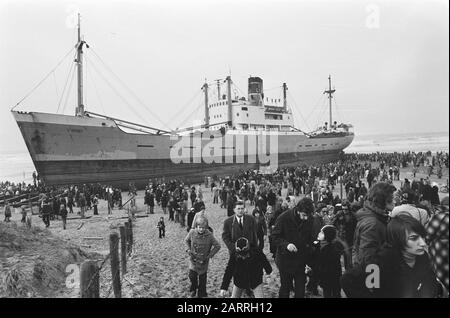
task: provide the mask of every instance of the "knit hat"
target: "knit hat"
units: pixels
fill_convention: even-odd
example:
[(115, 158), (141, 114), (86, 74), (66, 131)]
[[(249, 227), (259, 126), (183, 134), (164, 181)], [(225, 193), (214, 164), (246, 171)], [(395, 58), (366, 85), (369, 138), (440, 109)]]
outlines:
[(235, 246), (236, 254), (237, 259), (245, 260), (246, 259), (250, 256), (250, 246), (248, 241), (245, 237), (241, 237), (235, 242)]
[(320, 230), (322, 231), (324, 235), (325, 241), (330, 242), (331, 242), (336, 238), (337, 234), (337, 230), (335, 226), (331, 225), (326, 225)]

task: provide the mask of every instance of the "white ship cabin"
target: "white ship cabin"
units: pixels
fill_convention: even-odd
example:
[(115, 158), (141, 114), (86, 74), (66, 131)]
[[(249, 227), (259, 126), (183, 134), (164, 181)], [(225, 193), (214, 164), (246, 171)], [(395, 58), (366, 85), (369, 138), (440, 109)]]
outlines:
[(226, 94), (220, 95), (220, 86), (218, 86), (219, 100), (209, 101), (207, 95), (209, 90), (206, 83), (204, 87), (205, 95), (205, 124), (211, 130), (217, 130), (223, 128), (242, 130), (251, 130), (291, 131), (294, 124), (292, 112), (287, 106), (286, 99), (286, 84), (283, 84), (283, 98), (275, 98), (265, 97), (263, 87), (263, 80), (258, 77), (250, 77), (248, 80), (248, 96), (231, 98), (231, 79), (227, 76), (227, 90)]

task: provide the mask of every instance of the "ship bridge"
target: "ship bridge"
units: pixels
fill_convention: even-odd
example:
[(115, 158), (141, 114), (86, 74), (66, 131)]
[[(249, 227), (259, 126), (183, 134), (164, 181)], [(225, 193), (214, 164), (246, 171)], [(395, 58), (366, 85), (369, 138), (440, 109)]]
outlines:
[[(241, 130), (260, 130), (283, 131), (290, 131), (294, 123), (292, 112), (287, 106), (286, 99), (286, 93), (287, 85), (283, 84), (284, 99), (264, 97), (263, 80), (258, 77), (250, 77), (248, 80), (248, 97), (235, 98), (231, 98), (230, 88), (227, 89), (228, 94), (220, 95), (220, 87), (218, 84), (218, 94), (219, 98), (215, 101), (209, 102), (205, 94), (205, 101), (207, 104), (205, 107), (205, 124), (212, 130), (216, 130), (225, 128)], [(227, 77), (228, 87), (231, 87), (231, 79)], [(207, 94), (207, 86), (204, 93)]]

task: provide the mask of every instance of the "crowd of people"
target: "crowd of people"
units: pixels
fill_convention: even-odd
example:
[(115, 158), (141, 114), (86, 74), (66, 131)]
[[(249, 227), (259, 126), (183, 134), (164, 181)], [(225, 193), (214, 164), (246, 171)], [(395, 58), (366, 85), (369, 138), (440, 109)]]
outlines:
[[(409, 164), (409, 158), (418, 158), (419, 166), (428, 164), (422, 156), (379, 154), (375, 156), (348, 156), (337, 162), (314, 166), (303, 166), (278, 169), (274, 174), (264, 175), (253, 170), (243, 171), (234, 176), (205, 178), (204, 186), (210, 188), (214, 205), (218, 205), (227, 212), (221, 235), (230, 256), (224, 270), (220, 291), (221, 296), (241, 297), (243, 293), (256, 297), (264, 297), (263, 274), (273, 272), (267, 257), (274, 257), (280, 277), (279, 297), (289, 297), (292, 290), (296, 297), (305, 297), (305, 292), (311, 295), (319, 295), (319, 285), (324, 297), (341, 297), (342, 289), (347, 297), (436, 297), (448, 291), (448, 198), (440, 201), (436, 186), (432, 186), (428, 178), (405, 180), (398, 189), (393, 185), (401, 173), (390, 173), (388, 167), (404, 160)], [(150, 183), (145, 194), (148, 213), (153, 213), (155, 204), (169, 211), (169, 219), (183, 227), (186, 214), (188, 234), (185, 241), (190, 262), (191, 297), (207, 297), (206, 284), (209, 259), (221, 248), (208, 222), (201, 186), (191, 186), (175, 180), (166, 184)], [(372, 266), (379, 266), (379, 285), (368, 286), (364, 284)], [(448, 155), (438, 154), (435, 162), (442, 162)], [(230, 294), (228, 289), (232, 280), (234, 287)], [(339, 192), (338, 183), (342, 188), (341, 195), (332, 193)], [(266, 254), (265, 241), (269, 247)], [(282, 196), (283, 189), (288, 193)]]
[[(405, 179), (396, 188), (393, 183), (400, 180), (400, 168), (409, 167), (413, 168), (427, 167), (448, 168), (448, 153), (409, 153), (350, 154), (328, 164), (281, 168), (271, 174), (262, 174), (255, 170), (241, 171), (234, 176), (205, 178), (204, 185), (186, 183), (181, 180), (150, 180), (143, 195), (147, 214), (155, 214), (155, 206), (159, 206), (170, 222), (179, 223), (180, 229), (188, 231), (184, 241), (189, 262), (190, 297), (207, 297), (207, 277), (209, 261), (221, 248), (219, 236), (227, 249), (229, 257), (224, 269), (220, 290), (220, 296), (241, 297), (244, 293), (251, 297), (264, 297), (263, 276), (274, 271), (268, 259), (273, 258), (278, 269), (280, 281), (279, 297), (290, 297), (292, 291), (297, 298), (319, 294), (319, 286), (324, 297), (341, 297), (343, 291), (347, 297), (448, 297), (448, 238), (449, 206), (448, 197), (440, 200), (437, 186), (432, 184), (428, 177)], [(122, 206), (121, 190), (97, 184), (47, 190), (41, 193), (41, 214), (47, 227), (52, 216), (65, 218), (77, 205), (81, 215), (93, 207), (96, 215), (99, 198), (108, 202), (108, 214), (115, 205)], [(223, 223), (222, 232), (218, 234), (210, 226), (203, 194), (205, 188), (210, 188), (213, 204), (225, 210), (227, 216)], [(158, 221), (159, 238), (166, 238), (164, 215)], [(129, 195), (136, 195), (136, 188), (130, 183)], [(233, 280), (233, 287), (230, 294), (229, 286)]]

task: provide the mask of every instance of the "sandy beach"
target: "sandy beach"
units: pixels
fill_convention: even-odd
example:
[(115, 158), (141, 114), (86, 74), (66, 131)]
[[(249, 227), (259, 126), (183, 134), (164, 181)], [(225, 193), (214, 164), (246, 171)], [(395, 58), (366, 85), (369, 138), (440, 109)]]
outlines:
[[(187, 233), (186, 228), (181, 228), (179, 223), (168, 221), (168, 214), (163, 214), (161, 207), (155, 206), (155, 214), (145, 215), (144, 192), (139, 190), (137, 198), (138, 216), (133, 224), (134, 250), (127, 264), (128, 270), (122, 281), (122, 297), (189, 297), (188, 258), (185, 252), (184, 239)], [(1, 273), (5, 274), (25, 253), (27, 258), (21, 260), (31, 264), (40, 258), (45, 265), (47, 256), (55, 253), (55, 249), (63, 249), (62, 254), (74, 249), (83, 257), (75, 257), (77, 265), (88, 258), (102, 260), (109, 252), (109, 234), (127, 221), (127, 210), (114, 209), (112, 215), (108, 216), (105, 200), (99, 200), (99, 216), (93, 216), (93, 209), (85, 213), (88, 218), (82, 219), (77, 214), (79, 208), (74, 208), (74, 214), (68, 214), (67, 229), (63, 230), (61, 220), (51, 221), (50, 227), (46, 230), (41, 218), (36, 215), (31, 216), (33, 226), (43, 231), (41, 235), (46, 239), (53, 240), (55, 244), (47, 246), (50, 250), (46, 251), (43, 244), (39, 249), (31, 250), (25, 242), (22, 250), (6, 249), (5, 259)], [(215, 236), (220, 242), (222, 247), (216, 256), (211, 260), (208, 275), (207, 285), (208, 297), (218, 297), (222, 277), (228, 258), (228, 252), (221, 238), (223, 222), (226, 218), (226, 211), (217, 204), (212, 204), (212, 196), (209, 188), (203, 188), (206, 213)], [(45, 295), (34, 295), (40, 297), (79, 297), (79, 289), (66, 287), (65, 278), (68, 274), (61, 263), (60, 268), (48, 268), (49, 272), (53, 271), (59, 275), (51, 287), (47, 287)], [(271, 255), (266, 236), (266, 245), (264, 250), (273, 268), (272, 274), (264, 276), (264, 291), (266, 297), (277, 297), (280, 284), (278, 270)], [(113, 297), (111, 290), (111, 274), (109, 261), (106, 261), (100, 273), (100, 297)], [(156, 225), (162, 215), (166, 221), (166, 237), (159, 240)], [(411, 168), (401, 168), (400, 181), (393, 182), (397, 188), (405, 178), (412, 180)], [(439, 180), (434, 174), (429, 180), (443, 185), (449, 177), (448, 169), (444, 169), (443, 178)], [(20, 223), (21, 216), (17, 211), (11, 216), (17, 227), (25, 231), (25, 225)], [(426, 178), (424, 168), (416, 174), (416, 179)], [(128, 198), (128, 192), (122, 192), (124, 203)], [(338, 195), (341, 187), (337, 186), (334, 192)], [(253, 207), (248, 205), (247, 210), (251, 213)], [(449, 194), (440, 193), (441, 198)], [(283, 197), (287, 190), (283, 189)], [(47, 265), (51, 263), (48, 258)], [(28, 253), (23, 252), (28, 249)]]

